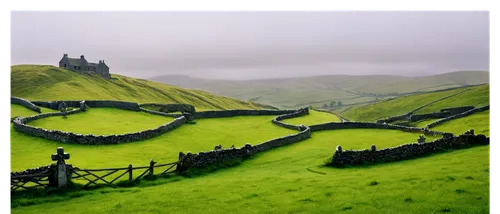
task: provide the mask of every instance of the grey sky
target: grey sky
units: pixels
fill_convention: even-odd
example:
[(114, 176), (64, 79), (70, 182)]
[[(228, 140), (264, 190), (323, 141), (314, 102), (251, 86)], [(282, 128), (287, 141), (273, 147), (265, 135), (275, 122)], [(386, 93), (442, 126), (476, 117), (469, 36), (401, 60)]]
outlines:
[(49, 64), (56, 65), (64, 53), (76, 58), (83, 54), (90, 61), (104, 60), (110, 67), (110, 72), (134, 77), (145, 78), (161, 75), (178, 74), (207, 78), (232, 79), (245, 79), (336, 74), (379, 74), (422, 75), (460, 70), (489, 70), (489, 12), (100, 12), (11, 12), (12, 64)]

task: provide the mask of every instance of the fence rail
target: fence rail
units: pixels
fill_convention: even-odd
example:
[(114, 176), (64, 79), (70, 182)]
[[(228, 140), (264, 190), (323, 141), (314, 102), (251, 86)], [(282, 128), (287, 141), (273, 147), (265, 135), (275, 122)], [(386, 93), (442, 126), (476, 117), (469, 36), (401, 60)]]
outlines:
[[(176, 171), (175, 166), (177, 166), (178, 162), (174, 162), (165, 164), (154, 165), (157, 163), (152, 160), (150, 162), (150, 166), (133, 167), (131, 164), (127, 167), (121, 168), (92, 169), (81, 169), (76, 167), (71, 169), (72, 173), (72, 179), (82, 179), (87, 182), (83, 186), (84, 188), (93, 185), (110, 185), (114, 183), (121, 178), (128, 174), (128, 182), (134, 182), (148, 175), (154, 175), (155, 168), (168, 167), (158, 175), (163, 176), (170, 174)], [(119, 171), (119, 176), (114, 177), (112, 176), (118, 174)], [(139, 175), (134, 178), (134, 174)], [(134, 173), (134, 171), (139, 173)]]
[(34, 174), (23, 175), (19, 175), (11, 176), (11, 191), (14, 191), (20, 189), (24, 189), (26, 190), (35, 188), (40, 187), (48, 187), (49, 185), (49, 177), (51, 174), (50, 170), (46, 170), (46, 171)]
[[(157, 173), (156, 176), (165, 176), (176, 172), (175, 166), (177, 166), (178, 162), (169, 163), (156, 165), (156, 161), (150, 160), (150, 165), (146, 166), (132, 167), (131, 163), (128, 167), (118, 168), (88, 169), (81, 169), (77, 167), (68, 167), (72, 180), (79, 180), (83, 181), (83, 189), (92, 185), (110, 185), (116, 183), (121, 178), (128, 174), (128, 182), (135, 182), (147, 176), (151, 176), (155, 175), (155, 168)], [(26, 174), (15, 174), (11, 175), (11, 191), (19, 190), (23, 189), (27, 190), (40, 187), (50, 187), (49, 179), (51, 176), (55, 178), (54, 171), (49, 168), (42, 171), (33, 172)]]

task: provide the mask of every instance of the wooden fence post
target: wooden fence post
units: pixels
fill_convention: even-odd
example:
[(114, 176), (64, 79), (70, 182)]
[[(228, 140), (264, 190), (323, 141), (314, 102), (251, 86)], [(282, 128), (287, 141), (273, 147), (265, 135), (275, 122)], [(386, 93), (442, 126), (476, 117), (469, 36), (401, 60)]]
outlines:
[(154, 164), (157, 163), (152, 160), (154, 159), (150, 159), (150, 162), (149, 175), (152, 176), (154, 175)]
[(129, 172), (129, 182), (132, 182), (133, 179), (132, 174), (132, 164), (129, 164), (129, 168), (128, 166), (129, 170), (128, 168)]

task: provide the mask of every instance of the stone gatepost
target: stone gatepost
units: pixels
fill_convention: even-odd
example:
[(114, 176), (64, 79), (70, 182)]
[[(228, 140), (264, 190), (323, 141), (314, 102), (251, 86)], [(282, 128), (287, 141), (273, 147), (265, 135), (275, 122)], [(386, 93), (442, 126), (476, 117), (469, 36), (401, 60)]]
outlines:
[(63, 147), (58, 147), (57, 149), (57, 153), (51, 155), (51, 158), (53, 161), (57, 161), (57, 163), (51, 165), (52, 170), (53, 174), (54, 177), (53, 177), (51, 186), (62, 187), (66, 187), (69, 182), (68, 182), (71, 178), (71, 172), (68, 171), (68, 167), (65, 162), (64, 160), (70, 159), (70, 155), (67, 153), (65, 153)]

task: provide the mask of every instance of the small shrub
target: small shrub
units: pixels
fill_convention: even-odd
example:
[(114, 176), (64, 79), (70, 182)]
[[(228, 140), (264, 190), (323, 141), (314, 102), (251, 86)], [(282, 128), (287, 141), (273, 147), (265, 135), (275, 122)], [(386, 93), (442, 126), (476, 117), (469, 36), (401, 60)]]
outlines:
[(444, 208), (439, 211), (445, 213), (447, 212), (451, 212), (451, 209), (449, 208)]
[(465, 177), (465, 179), (469, 180), (473, 180), (474, 178), (470, 176), (466, 176), (468, 177)]
[(196, 121), (187, 121), (184, 123), (189, 124), (196, 124)]
[(408, 203), (413, 202), (413, 199), (410, 197), (407, 198), (406, 199), (405, 197), (404, 202)]
[(343, 207), (341, 210), (343, 211), (352, 210), (352, 206), (346, 206), (348, 207)]
[(369, 186), (374, 186), (379, 184), (377, 181), (373, 181), (369, 183)]
[(461, 194), (461, 193), (465, 193), (465, 190), (461, 189), (456, 189), (455, 192)]
[(324, 195), (328, 197), (332, 196), (332, 194), (333, 193), (329, 192)]
[(313, 200), (309, 198), (304, 199), (298, 201), (300, 202), (313, 202)]

